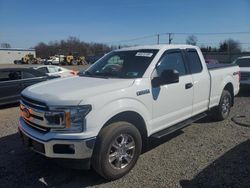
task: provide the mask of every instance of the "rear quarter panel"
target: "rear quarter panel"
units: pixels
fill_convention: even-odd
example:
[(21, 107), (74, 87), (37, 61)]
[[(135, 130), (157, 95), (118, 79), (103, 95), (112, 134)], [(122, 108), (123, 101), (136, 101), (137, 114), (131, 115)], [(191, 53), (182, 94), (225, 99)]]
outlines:
[(211, 87), (210, 104), (210, 108), (218, 105), (220, 100), (221, 95), (223, 90), (228, 83), (231, 83), (233, 86), (234, 92), (234, 96), (238, 94), (239, 90), (239, 75), (237, 74), (233, 74), (239, 72), (239, 67), (237, 66), (231, 66), (233, 67), (229, 67), (216, 69), (209, 70), (211, 77)]

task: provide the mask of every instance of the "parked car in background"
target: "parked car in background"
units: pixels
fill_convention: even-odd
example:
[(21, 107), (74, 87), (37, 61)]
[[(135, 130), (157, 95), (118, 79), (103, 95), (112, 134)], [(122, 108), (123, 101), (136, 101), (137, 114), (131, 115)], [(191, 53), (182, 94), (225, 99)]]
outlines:
[(206, 64), (219, 64), (219, 61), (216, 59), (205, 59)]
[(56, 57), (54, 56), (52, 57), (48, 59), (46, 59), (48, 60), (43, 63), (46, 65), (59, 65), (60, 64), (59, 57)]
[(78, 73), (78, 71), (70, 70), (59, 66), (49, 65), (40, 65), (42, 66), (33, 67), (31, 68), (37, 70), (50, 76), (66, 77), (71, 76), (76, 76)]
[(240, 57), (236, 59), (233, 63), (239, 66), (240, 67), (240, 71), (241, 75), (240, 84), (243, 85), (250, 86), (250, 56), (242, 56), (244, 57)]
[(3, 69), (0, 69), (0, 105), (19, 102), (20, 98), (20, 94), (23, 89), (29, 86), (37, 83), (40, 82), (53, 78), (49, 76), (36, 70), (27, 68), (7, 68)]

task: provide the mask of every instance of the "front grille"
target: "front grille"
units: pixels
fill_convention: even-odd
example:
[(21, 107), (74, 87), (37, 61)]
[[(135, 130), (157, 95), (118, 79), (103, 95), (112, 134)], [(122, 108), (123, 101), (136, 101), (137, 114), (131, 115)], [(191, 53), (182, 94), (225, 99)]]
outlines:
[(45, 133), (45, 132), (49, 132), (50, 129), (39, 125), (35, 123), (33, 123), (33, 122), (28, 120), (24, 118), (23, 119), (25, 122), (27, 124), (33, 128), (39, 131), (41, 131)]
[(241, 80), (250, 80), (250, 72), (241, 72)]
[(33, 99), (27, 97), (23, 95), (21, 95), (21, 99), (23, 103), (27, 105), (36, 109), (42, 110), (46, 110), (44, 111), (48, 110), (48, 106), (44, 103)]
[(65, 123), (64, 112), (60, 112), (56, 111), (56, 112), (49, 111), (49, 110), (48, 106), (44, 103), (39, 101), (34, 100), (22, 95), (21, 97), (20, 106), (21, 114), (22, 118), (28, 126), (37, 130), (44, 133), (49, 132), (51, 128), (63, 128), (65, 127)]

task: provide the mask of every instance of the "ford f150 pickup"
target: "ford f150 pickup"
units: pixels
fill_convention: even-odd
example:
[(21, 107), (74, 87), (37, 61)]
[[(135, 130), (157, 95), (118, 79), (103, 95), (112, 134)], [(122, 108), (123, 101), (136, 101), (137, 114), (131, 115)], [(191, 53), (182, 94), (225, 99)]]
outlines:
[(130, 171), (135, 164), (142, 150), (142, 145), (146, 144), (150, 136), (159, 139), (176, 130), (180, 129), (209, 114), (218, 120), (225, 120), (229, 115), (230, 109), (234, 102), (234, 96), (239, 92), (239, 67), (235, 65), (223, 65), (219, 64), (211, 65), (208, 69), (199, 47), (187, 45), (153, 45), (126, 48), (113, 51), (104, 56), (79, 76), (48, 81), (28, 87), (22, 93), (20, 108), (21, 112), (20, 122), (18, 128), (20, 134), (27, 145), (35, 151), (50, 158), (82, 159), (88, 167), (92, 166), (100, 175), (109, 180), (120, 178)]

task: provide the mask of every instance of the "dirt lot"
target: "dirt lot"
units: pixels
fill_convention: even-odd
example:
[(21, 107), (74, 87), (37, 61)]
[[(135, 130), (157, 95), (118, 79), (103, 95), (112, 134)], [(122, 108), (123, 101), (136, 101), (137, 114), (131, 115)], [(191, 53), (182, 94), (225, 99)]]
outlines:
[(19, 112), (17, 105), (5, 106), (0, 109), (0, 187), (85, 187), (89, 186), (112, 187), (215, 187), (248, 187), (250, 184), (250, 128), (237, 125), (231, 121), (232, 116), (237, 115), (246, 115), (250, 116), (250, 90), (246, 90), (236, 97), (234, 106), (231, 113), (231, 117), (227, 120), (222, 122), (214, 122), (207, 118), (200, 121), (182, 130), (160, 140), (151, 140), (147, 150), (141, 156), (135, 167), (128, 175), (121, 179), (111, 182), (106, 182), (92, 170), (87, 171), (68, 169), (61, 166), (52, 161), (32, 152), (24, 147), (17, 133), (17, 128)]

